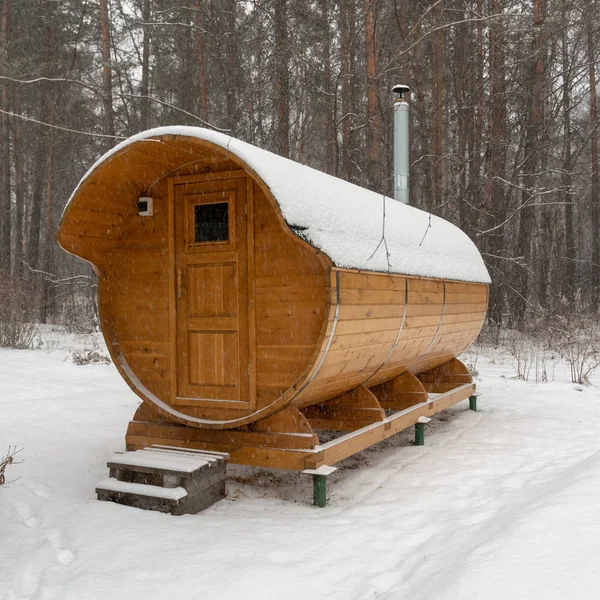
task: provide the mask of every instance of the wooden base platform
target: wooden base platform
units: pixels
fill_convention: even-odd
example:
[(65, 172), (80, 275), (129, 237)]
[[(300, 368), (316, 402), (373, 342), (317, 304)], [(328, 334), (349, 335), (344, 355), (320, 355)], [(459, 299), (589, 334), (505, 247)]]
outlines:
[[(429, 417), (473, 396), (475, 392), (475, 386), (466, 368), (456, 358), (449, 363), (418, 377), (408, 373), (386, 384), (369, 389), (360, 386), (351, 392), (331, 401), (304, 409), (289, 407), (257, 423), (236, 429), (220, 430), (194, 428), (167, 421), (147, 404), (141, 405), (129, 425), (126, 437), (127, 450), (135, 450), (158, 444), (191, 449), (225, 452), (229, 454), (231, 463), (292, 470), (316, 469), (323, 465), (333, 465), (344, 459), (386, 439), (417, 423), (420, 417)], [(313, 428), (349, 432), (321, 445)]]

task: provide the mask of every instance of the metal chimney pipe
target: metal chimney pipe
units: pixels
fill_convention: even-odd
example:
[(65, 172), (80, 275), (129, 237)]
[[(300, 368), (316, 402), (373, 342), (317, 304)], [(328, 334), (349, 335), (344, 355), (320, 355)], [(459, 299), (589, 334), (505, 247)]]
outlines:
[(409, 179), (410, 157), (409, 134), (409, 106), (404, 97), (406, 93), (410, 92), (410, 88), (405, 85), (394, 85), (392, 91), (396, 96), (394, 104), (394, 199), (409, 205)]

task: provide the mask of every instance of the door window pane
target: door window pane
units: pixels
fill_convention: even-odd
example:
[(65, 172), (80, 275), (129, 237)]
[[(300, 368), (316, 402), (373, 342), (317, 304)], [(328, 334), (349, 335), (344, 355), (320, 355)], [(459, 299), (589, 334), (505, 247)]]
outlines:
[(194, 205), (195, 233), (195, 243), (210, 242), (219, 242), (228, 241), (229, 237), (228, 226), (228, 202), (223, 202), (219, 203)]

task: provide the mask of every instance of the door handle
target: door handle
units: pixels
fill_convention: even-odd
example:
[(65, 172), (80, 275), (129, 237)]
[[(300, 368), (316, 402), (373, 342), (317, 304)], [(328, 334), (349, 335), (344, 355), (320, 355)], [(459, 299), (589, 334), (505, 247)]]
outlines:
[(182, 269), (178, 267), (177, 272), (177, 298), (181, 298), (182, 294), (183, 284), (183, 276)]

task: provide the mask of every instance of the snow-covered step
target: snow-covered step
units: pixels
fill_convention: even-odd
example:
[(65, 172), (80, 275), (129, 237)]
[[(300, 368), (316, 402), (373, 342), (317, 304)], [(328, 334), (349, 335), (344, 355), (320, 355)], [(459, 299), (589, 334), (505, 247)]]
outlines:
[(163, 488), (156, 486), (132, 483), (125, 482), (110, 478), (99, 483), (96, 489), (107, 491), (128, 493), (147, 496), (153, 496), (158, 498), (174, 500), (180, 500), (187, 495), (187, 491), (183, 488), (179, 487), (175, 488)]
[(113, 455), (107, 464), (110, 478), (101, 482), (96, 489), (98, 499), (111, 501), (141, 508), (176, 514), (198, 513), (225, 496), (225, 477), (227, 454), (182, 451), (175, 448), (152, 447), (140, 450)]

